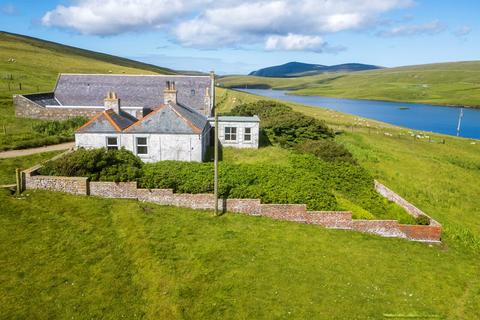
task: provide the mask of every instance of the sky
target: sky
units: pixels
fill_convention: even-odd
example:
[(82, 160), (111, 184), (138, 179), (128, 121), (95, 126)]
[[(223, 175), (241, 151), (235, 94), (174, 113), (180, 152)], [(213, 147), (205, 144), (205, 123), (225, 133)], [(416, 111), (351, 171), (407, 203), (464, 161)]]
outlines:
[(8, 1), (0, 0), (0, 30), (31, 36), (82, 48), (112, 54), (179, 70), (214, 71), (219, 74), (245, 74), (264, 67), (295, 61), (327, 65), (356, 62), (388, 67), (452, 61), (480, 60), (480, 1), (470, 0), (275, 0), (44, 0)]

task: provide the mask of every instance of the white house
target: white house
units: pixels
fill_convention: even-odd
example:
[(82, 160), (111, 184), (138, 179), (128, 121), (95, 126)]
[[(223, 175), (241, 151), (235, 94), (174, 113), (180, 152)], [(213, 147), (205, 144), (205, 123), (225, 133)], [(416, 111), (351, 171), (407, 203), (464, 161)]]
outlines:
[[(107, 96), (103, 100), (103, 109), (77, 131), (75, 135), (76, 148), (119, 148), (123, 147), (137, 155), (145, 162), (154, 162), (164, 160), (197, 161), (205, 161), (208, 148), (213, 142), (214, 119), (211, 115), (213, 110), (211, 97), (215, 94), (213, 76), (145, 76), (107, 75), (70, 75), (68, 87), (74, 92), (84, 92), (85, 100), (97, 101), (102, 88)], [(224, 146), (243, 148), (259, 148), (259, 117), (235, 117), (223, 116), (219, 119), (219, 141)], [(76, 104), (82, 104), (82, 97), (78, 95)], [(138, 77), (142, 81), (135, 82), (133, 77)], [(126, 108), (122, 96), (126, 96)], [(169, 79), (165, 81), (159, 81), (158, 78)], [(80, 90), (78, 86), (88, 86)], [(69, 95), (64, 89), (64, 97)], [(152, 81), (146, 82), (144, 76)], [(164, 100), (158, 104), (159, 98)]]

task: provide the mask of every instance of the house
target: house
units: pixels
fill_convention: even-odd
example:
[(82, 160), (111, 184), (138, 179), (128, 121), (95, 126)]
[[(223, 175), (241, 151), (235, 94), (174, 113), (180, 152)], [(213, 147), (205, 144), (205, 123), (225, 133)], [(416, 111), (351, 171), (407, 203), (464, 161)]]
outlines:
[[(17, 115), (51, 119), (61, 119), (81, 115), (88, 116), (92, 119), (75, 132), (75, 144), (77, 148), (102, 148), (116, 149), (124, 147), (139, 156), (144, 162), (154, 162), (164, 160), (197, 161), (207, 161), (207, 152), (213, 141), (215, 126), (213, 115), (214, 79), (213, 74), (209, 76), (111, 75), (60, 74), (53, 92), (44, 94), (28, 95), (18, 95), (14, 97)], [(251, 117), (240, 117), (222, 116), (218, 119), (219, 141), (224, 146), (243, 148), (259, 148), (259, 118), (255, 116)]]

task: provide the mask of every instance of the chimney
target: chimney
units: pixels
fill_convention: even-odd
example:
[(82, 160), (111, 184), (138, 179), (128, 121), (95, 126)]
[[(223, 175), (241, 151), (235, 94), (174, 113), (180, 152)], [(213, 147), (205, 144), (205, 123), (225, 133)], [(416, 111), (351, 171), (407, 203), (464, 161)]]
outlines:
[(119, 114), (120, 112), (120, 99), (118, 98), (116, 93), (112, 91), (108, 92), (107, 96), (104, 100), (104, 109), (107, 110), (112, 109), (115, 113)]
[(172, 102), (174, 104), (178, 103), (177, 102), (177, 93), (176, 86), (174, 81), (166, 81), (166, 86), (164, 92), (164, 104), (169, 104), (167, 103)]

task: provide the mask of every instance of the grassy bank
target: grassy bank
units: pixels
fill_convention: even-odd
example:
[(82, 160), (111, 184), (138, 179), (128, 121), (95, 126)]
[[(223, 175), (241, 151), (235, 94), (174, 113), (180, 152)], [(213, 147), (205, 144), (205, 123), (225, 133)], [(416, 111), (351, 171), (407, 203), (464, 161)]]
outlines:
[(58, 143), (58, 140), (46, 139), (32, 128), (42, 121), (15, 117), (12, 101), (12, 95), (52, 91), (59, 73), (99, 73), (138, 74), (173, 73), (170, 70), (116, 57), (66, 46), (31, 38), (14, 35), (0, 32), (0, 149), (9, 149), (18, 144), (22, 144), (26, 147)]
[(0, 159), (0, 185), (5, 184), (16, 184), (15, 172), (16, 168), (25, 169), (29, 168), (39, 163), (50, 159), (63, 151), (51, 151), (53, 152), (48, 152), (32, 155), (12, 158)]
[(348, 231), (328, 230), (317, 227), (235, 214), (213, 217), (212, 213), (145, 204), (139, 202), (78, 197), (46, 192), (28, 192), (20, 199), (0, 193), (0, 265), (0, 313), (6, 318), (125, 318), (166, 319), (179, 318), (202, 319), (260, 319), (283, 318), (304, 319), (311, 318), (348, 319), (422, 317), (434, 317), (456, 319), (478, 318), (480, 276), (478, 258), (467, 252), (395, 239), (388, 239)]
[(434, 104), (441, 105), (462, 105), (476, 107), (480, 107), (480, 62), (476, 61), (465, 62), (444, 63), (374, 70), (350, 73), (343, 73), (325, 74), (317, 76), (294, 78), (271, 78), (246, 76), (236, 77), (226, 77), (219, 80), (220, 85), (227, 87), (248, 87), (284, 89), (294, 90), (293, 94), (308, 95), (321, 95), (335, 97), (366, 99)]
[[(429, 133), (415, 132), (415, 140), (411, 135), (412, 130), (325, 109), (310, 107), (287, 103), (293, 109), (325, 121), (331, 126), (343, 132), (335, 139), (346, 146), (364, 167), (368, 169), (373, 176), (390, 187), (443, 224), (445, 229), (444, 236), (445, 240), (452, 244), (466, 245), (477, 250), (480, 249), (480, 186), (477, 182), (480, 178), (480, 141)], [(239, 104), (264, 98), (235, 91), (219, 89), (217, 94), (221, 109), (226, 111)], [(444, 140), (445, 144), (439, 143)]]

